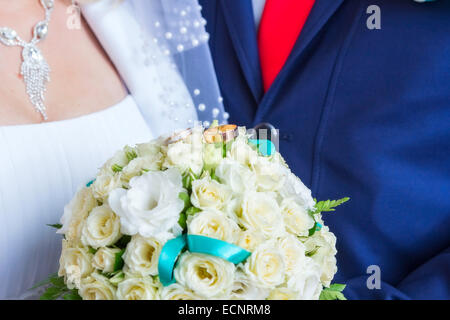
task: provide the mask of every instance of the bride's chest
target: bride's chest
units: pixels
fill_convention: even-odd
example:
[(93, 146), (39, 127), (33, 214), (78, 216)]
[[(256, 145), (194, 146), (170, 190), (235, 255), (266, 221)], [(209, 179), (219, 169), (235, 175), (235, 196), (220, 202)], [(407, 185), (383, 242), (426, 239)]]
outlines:
[(88, 182), (96, 175), (98, 168), (118, 150), (128, 144), (132, 145), (150, 140), (152, 136), (150, 131), (135, 105), (131, 104), (132, 98), (128, 96), (123, 102), (106, 110), (75, 119), (44, 124), (0, 127), (0, 211), (4, 214), (20, 217), (32, 217), (36, 218), (50, 215), (58, 220), (64, 206), (71, 198), (77, 189)]
[[(43, 81), (45, 89), (44, 94), (44, 102), (49, 121), (55, 121), (72, 118), (102, 110), (120, 101), (126, 94), (126, 90), (115, 68), (85, 21), (81, 20), (80, 28), (70, 29), (66, 27), (67, 16), (63, 6), (58, 4), (53, 14), (47, 37), (35, 45), (40, 52), (38, 61), (44, 60), (49, 68), (49, 81)], [(35, 110), (29, 92), (32, 82), (38, 84), (41, 80), (41, 75), (32, 67), (28, 75), (23, 71), (24, 59), (22, 46), (5, 46), (0, 44), (0, 54), (2, 58), (0, 62), (0, 96), (2, 100), (0, 107), (0, 125), (11, 125), (37, 123), (42, 122), (42, 117)], [(10, 22), (11, 28), (19, 27), (22, 22)], [(33, 79), (27, 81), (27, 76)]]

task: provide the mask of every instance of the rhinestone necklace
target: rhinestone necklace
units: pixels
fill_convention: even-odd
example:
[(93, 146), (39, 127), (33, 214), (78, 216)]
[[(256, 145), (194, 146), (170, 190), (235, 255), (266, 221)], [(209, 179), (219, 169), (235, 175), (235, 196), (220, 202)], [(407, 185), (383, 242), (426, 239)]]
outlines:
[(25, 84), (27, 93), (30, 101), (34, 107), (41, 115), (44, 120), (47, 120), (46, 107), (44, 103), (44, 94), (46, 90), (46, 84), (50, 79), (50, 69), (47, 63), (37, 45), (42, 40), (47, 36), (51, 14), (54, 6), (54, 0), (39, 0), (45, 11), (45, 19), (39, 22), (34, 26), (33, 33), (33, 37), (31, 41), (27, 43), (19, 37), (16, 31), (7, 27), (0, 27), (0, 42), (7, 46), (19, 46), (23, 48), (22, 53), (22, 63), (20, 73), (23, 77)]

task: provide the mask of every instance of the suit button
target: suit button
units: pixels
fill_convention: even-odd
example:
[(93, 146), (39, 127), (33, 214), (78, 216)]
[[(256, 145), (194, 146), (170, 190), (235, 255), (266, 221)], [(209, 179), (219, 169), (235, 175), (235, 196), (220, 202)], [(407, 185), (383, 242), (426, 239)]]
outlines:
[(280, 139), (286, 141), (290, 142), (291, 141), (293, 140), (293, 134), (289, 133), (283, 133), (285, 134), (281, 134)]
[(256, 138), (259, 139), (267, 139), (273, 141), (279, 140), (278, 139), (279, 132), (278, 131), (271, 123), (270, 123), (265, 122), (257, 124), (254, 128), (256, 132)]

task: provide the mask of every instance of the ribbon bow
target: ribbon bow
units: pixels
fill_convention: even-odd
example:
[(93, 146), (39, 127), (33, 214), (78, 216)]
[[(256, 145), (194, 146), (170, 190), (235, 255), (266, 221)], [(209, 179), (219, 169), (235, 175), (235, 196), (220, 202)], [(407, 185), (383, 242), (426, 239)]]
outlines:
[(184, 234), (174, 239), (167, 241), (160, 253), (158, 265), (159, 278), (164, 287), (176, 282), (173, 275), (173, 271), (177, 260), (184, 248), (193, 253), (199, 253), (211, 255), (224, 259), (235, 264), (238, 264), (246, 260), (252, 253), (240, 247), (221, 240), (220, 240), (198, 235), (188, 235)]

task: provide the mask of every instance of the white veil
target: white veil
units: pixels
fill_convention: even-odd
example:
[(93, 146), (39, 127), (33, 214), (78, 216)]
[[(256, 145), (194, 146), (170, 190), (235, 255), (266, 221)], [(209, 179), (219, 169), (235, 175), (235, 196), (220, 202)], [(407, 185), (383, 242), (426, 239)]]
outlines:
[[(130, 3), (135, 19), (144, 31), (144, 36), (148, 37), (145, 41), (150, 41), (157, 45), (163, 54), (168, 58), (183, 80), (191, 99), (187, 101), (178, 101), (179, 106), (173, 105), (176, 100), (168, 96), (164, 99), (173, 109), (173, 118), (177, 114), (176, 110), (186, 104), (193, 103), (196, 111), (198, 120), (203, 122), (206, 127), (215, 119), (224, 124), (229, 116), (224, 109), (208, 44), (209, 36), (205, 29), (206, 21), (201, 14), (201, 7), (196, 0), (123, 0)], [(160, 59), (150, 55), (146, 59), (146, 63), (160, 63)]]
[(224, 124), (228, 117), (224, 109), (208, 44), (209, 35), (205, 31), (206, 22), (201, 15), (201, 8), (196, 0), (101, 0), (82, 5), (83, 16), (89, 24), (122, 77), (154, 135), (168, 134), (176, 130), (194, 126), (194, 121), (201, 120), (206, 127), (215, 119)]

